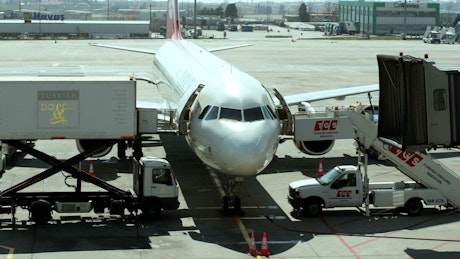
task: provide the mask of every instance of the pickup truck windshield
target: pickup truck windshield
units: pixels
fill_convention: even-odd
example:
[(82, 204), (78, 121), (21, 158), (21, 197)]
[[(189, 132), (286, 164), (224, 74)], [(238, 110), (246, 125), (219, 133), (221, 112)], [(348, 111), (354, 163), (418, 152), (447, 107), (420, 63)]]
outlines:
[(317, 179), (318, 181), (321, 185), (327, 185), (334, 181), (341, 173), (340, 171), (339, 171), (335, 168), (333, 168), (321, 177), (322, 178)]

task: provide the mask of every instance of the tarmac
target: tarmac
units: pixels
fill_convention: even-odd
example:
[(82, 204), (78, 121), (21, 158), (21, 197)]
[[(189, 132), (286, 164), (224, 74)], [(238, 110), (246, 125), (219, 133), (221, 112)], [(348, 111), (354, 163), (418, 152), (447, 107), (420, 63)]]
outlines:
[[(53, 214), (53, 219), (48, 225), (36, 225), (28, 219), (28, 211), (19, 209), (14, 223), (10, 214), (0, 214), (0, 258), (204, 258), (250, 258), (250, 236), (254, 232), (256, 248), (261, 251), (263, 233), (267, 238), (267, 249), (271, 258), (460, 258), (460, 215), (456, 210), (427, 207), (422, 215), (413, 217), (388, 211), (374, 210), (369, 218), (358, 208), (343, 208), (327, 209), (317, 218), (308, 218), (295, 215), (287, 201), (288, 184), (295, 180), (316, 177), (321, 158), (325, 172), (338, 164), (357, 164), (357, 155), (352, 140), (338, 140), (331, 152), (319, 157), (308, 156), (297, 150), (291, 140), (281, 144), (272, 163), (258, 176), (245, 179), (240, 193), (244, 216), (225, 216), (220, 213), (221, 199), (215, 173), (209, 171), (190, 150), (182, 137), (170, 135), (152, 135), (150, 140), (144, 143), (144, 154), (166, 157), (172, 164), (181, 188), (181, 207), (176, 211), (165, 211), (162, 219), (157, 221), (138, 221), (133, 217), (120, 218), (107, 214)], [(227, 38), (223, 38), (222, 32), (207, 32), (215, 38), (193, 40), (204, 48), (252, 43), (249, 47), (217, 52), (215, 54), (261, 81), (268, 88), (275, 87), (284, 95), (378, 83), (377, 54), (397, 55), (401, 52), (421, 58), (426, 53), (441, 66), (458, 69), (458, 45), (433, 45), (423, 43), (419, 40), (343, 40), (323, 37), (320, 32), (304, 32), (275, 29), (269, 39), (266, 32), (227, 32)], [(0, 77), (17, 77), (64, 74), (94, 76), (150, 76), (154, 56), (92, 47), (88, 43), (99, 42), (115, 45), (156, 50), (165, 40), (84, 40), (0, 41)], [(93, 160), (96, 176), (122, 188), (129, 188), (131, 183), (129, 163), (117, 160), (115, 149), (105, 157)], [(19, 157), (0, 178), (0, 191), (45, 169), (49, 166), (26, 154)], [(78, 153), (73, 140), (38, 140), (35, 147), (61, 159), (66, 159)], [(408, 179), (385, 161), (370, 159), (369, 170), (371, 181), (396, 181)], [(356, 102), (369, 103), (367, 95), (351, 96), (343, 101), (330, 100), (313, 103), (315, 109), (320, 110), (327, 106), (347, 106)], [(32, 186), (29, 190), (65, 190), (64, 178), (59, 174)], [(439, 160), (453, 170), (458, 170), (458, 151), (447, 150), (439, 153)], [(153, 88), (145, 83), (139, 82), (138, 100), (161, 100)], [(372, 95), (372, 102), (378, 105), (378, 92)], [(84, 161), (83, 168), (89, 169), (89, 161)]]

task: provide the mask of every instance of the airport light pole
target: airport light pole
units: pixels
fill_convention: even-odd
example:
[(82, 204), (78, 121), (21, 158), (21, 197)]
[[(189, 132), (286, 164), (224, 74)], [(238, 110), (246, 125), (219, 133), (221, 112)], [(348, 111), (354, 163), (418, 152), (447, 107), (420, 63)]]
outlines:
[(152, 6), (150, 2), (149, 9), (149, 31), (151, 34), (153, 30), (152, 27)]
[(41, 16), (42, 18), (41, 9), (41, 0), (39, 0), (39, 34), (40, 40), (42, 36), (41, 35)]
[[(196, 27), (197, 21), (196, 22), (197, 16), (197, 0), (194, 0), (194, 33), (193, 38), (196, 39), (197, 37), (197, 25)], [(179, 15), (179, 20), (180, 18), (180, 14)], [(177, 11), (180, 13), (179, 10)]]
[(407, 0), (405, 0), (404, 3), (404, 21), (403, 32), (404, 36), (403, 39), (407, 38), (406, 37), (407, 25)]
[(268, 0), (267, 0), (266, 5), (267, 19), (267, 32), (269, 32), (269, 19), (270, 19), (269, 15), (268, 4)]

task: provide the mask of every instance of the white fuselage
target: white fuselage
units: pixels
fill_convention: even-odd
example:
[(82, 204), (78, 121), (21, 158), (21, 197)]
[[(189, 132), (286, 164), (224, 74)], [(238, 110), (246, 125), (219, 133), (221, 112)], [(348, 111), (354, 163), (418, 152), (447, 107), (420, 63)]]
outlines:
[(171, 103), (178, 106), (176, 114), (180, 114), (189, 98), (200, 84), (205, 85), (191, 106), (189, 130), (186, 138), (191, 148), (204, 163), (218, 171), (233, 176), (248, 176), (257, 174), (269, 164), (275, 154), (279, 141), (280, 125), (271, 96), (259, 81), (189, 41), (181, 40), (173, 40), (163, 44), (156, 54), (154, 62), (154, 75), (160, 79), (159, 88), (162, 95)]

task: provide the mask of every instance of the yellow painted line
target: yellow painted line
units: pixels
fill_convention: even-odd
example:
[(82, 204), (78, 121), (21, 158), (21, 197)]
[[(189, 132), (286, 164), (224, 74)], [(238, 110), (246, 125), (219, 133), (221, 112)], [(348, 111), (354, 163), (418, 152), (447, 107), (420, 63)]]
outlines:
[(14, 251), (15, 249), (13, 248), (1, 245), (0, 244), (0, 248), (2, 248), (8, 250), (8, 254), (6, 258), (7, 259), (12, 259), (13, 257)]
[(240, 217), (236, 216), (233, 217), (233, 218), (235, 221), (243, 236), (249, 247), (251, 243), (251, 241), (250, 237), (243, 223), (242, 222)]
[(210, 174), (221, 195), (221, 196), (225, 196), (225, 192), (222, 187), (222, 185), (218, 176), (213, 170), (210, 170)]
[[(234, 216), (233, 218), (241, 232), (245, 240), (249, 247), (251, 243), (251, 240), (247, 230), (242, 222), (240, 217), (238, 216)], [(225, 196), (225, 192), (223, 189), (222, 184), (219, 178), (215, 172), (211, 171), (210, 174), (218, 189), (221, 195), (221, 196)], [(258, 254), (257, 259), (261, 259), (261, 258)], [(215, 218), (218, 219), (222, 220), (222, 218)], [(212, 218), (207, 218), (210, 219)]]

